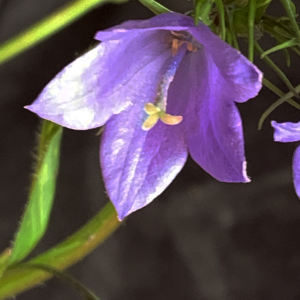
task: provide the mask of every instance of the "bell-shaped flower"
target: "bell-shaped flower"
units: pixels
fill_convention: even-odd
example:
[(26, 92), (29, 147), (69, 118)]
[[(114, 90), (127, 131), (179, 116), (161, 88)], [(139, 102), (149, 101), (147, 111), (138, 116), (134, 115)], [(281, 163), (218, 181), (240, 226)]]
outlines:
[(192, 157), (205, 171), (218, 180), (225, 182), (248, 182), (245, 157), (242, 124), (235, 102), (244, 102), (257, 95), (261, 87), (262, 75), (258, 69), (242, 55), (211, 32), (209, 28), (203, 24), (195, 25), (191, 17), (175, 13), (167, 13), (143, 21), (129, 21), (96, 34), (96, 39), (102, 41), (98, 46), (81, 57), (62, 70), (45, 88), (34, 103), (27, 108), (42, 117), (72, 129), (81, 130), (94, 128), (105, 125), (100, 148), (100, 158), (104, 181), (109, 196), (115, 206), (120, 220), (129, 214), (145, 206), (165, 190), (185, 164), (189, 152)]
[[(300, 122), (298, 123), (293, 123), (289, 122), (283, 123), (277, 123), (276, 121), (272, 121), (271, 124), (274, 129), (275, 129), (274, 134), (274, 140), (278, 142), (293, 142), (300, 141)], [(300, 146), (298, 146), (295, 151), (293, 157), (293, 177), (294, 185), (296, 193), (300, 199)]]

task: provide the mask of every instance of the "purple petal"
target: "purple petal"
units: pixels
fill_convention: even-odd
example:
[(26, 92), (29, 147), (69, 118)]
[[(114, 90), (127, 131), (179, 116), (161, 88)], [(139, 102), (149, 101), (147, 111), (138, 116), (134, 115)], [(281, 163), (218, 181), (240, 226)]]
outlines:
[(116, 40), (126, 38), (128, 33), (131, 31), (135, 31), (144, 32), (150, 30), (157, 30), (161, 29), (165, 30), (169, 30), (179, 31), (186, 30), (190, 27), (195, 25), (192, 18), (185, 15), (180, 14), (176, 13), (164, 13), (156, 16), (150, 19), (144, 20), (135, 20), (127, 21), (121, 24), (105, 30), (97, 32), (95, 39), (102, 41), (112, 40)]
[[(239, 113), (232, 99), (232, 90), (229, 86), (210, 56), (202, 49), (195, 53), (190, 53), (184, 58), (170, 87), (169, 94), (169, 103), (180, 102), (181, 99), (181, 108), (183, 116), (183, 123), (186, 127), (188, 142), (188, 146), (192, 157), (201, 167), (218, 180), (228, 182), (247, 182), (249, 180), (246, 174), (246, 165), (244, 153), (244, 147), (242, 125)], [(184, 103), (188, 103), (187, 108)]]
[(299, 141), (300, 139), (300, 122), (296, 123), (286, 122), (288, 123), (278, 123), (275, 121), (271, 121), (271, 126), (275, 129), (274, 134), (274, 140), (280, 142), (292, 142)]
[(187, 158), (187, 147), (181, 131), (183, 127), (179, 125), (171, 126), (164, 124), (160, 121), (149, 131), (142, 130), (142, 124), (146, 117), (146, 113), (142, 110), (143, 104), (140, 107), (136, 106), (128, 109), (120, 114), (111, 118), (105, 127), (101, 144), (100, 157), (103, 175), (107, 191), (111, 200), (114, 204), (120, 220), (129, 214), (145, 206), (165, 190), (182, 168)]
[(126, 39), (119, 41), (113, 41), (102, 43), (97, 47), (75, 61), (68, 66), (49, 83), (34, 103), (26, 108), (36, 113), (41, 117), (52, 121), (66, 127), (74, 129), (88, 129), (102, 126), (113, 114), (117, 114), (140, 99), (147, 98), (146, 92), (151, 91), (150, 84), (155, 91), (156, 78), (160, 69), (171, 57), (170, 44), (166, 41), (170, 33), (163, 31), (149, 31), (142, 34), (136, 32), (128, 33)]
[(220, 73), (225, 81), (231, 88), (231, 100), (237, 102), (244, 102), (256, 96), (261, 88), (262, 84), (262, 73), (238, 51), (223, 41), (221, 39), (211, 32), (209, 28), (203, 24), (199, 23), (198, 27), (192, 27), (187, 31), (190, 33), (202, 44), (207, 57), (212, 57), (214, 65), (218, 68)]
[(297, 147), (297, 148), (294, 153), (293, 158), (293, 177), (294, 185), (296, 193), (300, 199), (300, 147)]

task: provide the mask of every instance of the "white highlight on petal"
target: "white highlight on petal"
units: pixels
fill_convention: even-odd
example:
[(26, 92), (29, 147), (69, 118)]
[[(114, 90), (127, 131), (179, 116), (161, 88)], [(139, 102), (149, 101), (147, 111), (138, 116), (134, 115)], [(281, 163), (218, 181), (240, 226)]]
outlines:
[(251, 181), (247, 174), (247, 163), (245, 160), (243, 163), (243, 173), (242, 171), (243, 175), (243, 176), (245, 179), (244, 183), (246, 183), (251, 182)]
[(88, 92), (92, 92), (88, 89), (94, 87), (91, 83), (91, 81), (96, 74), (88, 73), (88, 79), (90, 84), (87, 86), (86, 80), (79, 74), (83, 74), (85, 69), (91, 70), (90, 66), (93, 65), (94, 61), (103, 55), (104, 51), (104, 47), (98, 46), (91, 50), (87, 53), (81, 57), (76, 60), (76, 63), (73, 63), (66, 67), (62, 73), (56, 77), (56, 79), (50, 82), (47, 87), (44, 91), (43, 96), (43, 101), (47, 101), (48, 99), (55, 98), (57, 103), (62, 103), (62, 104), (70, 99), (77, 97), (77, 98), (84, 97)]
[(69, 122), (73, 124), (77, 124), (81, 126), (79, 127), (88, 127), (90, 123), (91, 124), (94, 119), (95, 115), (95, 111), (91, 108), (87, 107), (84, 107), (79, 110), (66, 110), (64, 114), (64, 117), (67, 122)]
[(114, 141), (111, 148), (113, 149), (112, 154), (114, 156), (116, 156), (118, 154), (125, 144), (125, 140), (123, 139), (118, 139)]

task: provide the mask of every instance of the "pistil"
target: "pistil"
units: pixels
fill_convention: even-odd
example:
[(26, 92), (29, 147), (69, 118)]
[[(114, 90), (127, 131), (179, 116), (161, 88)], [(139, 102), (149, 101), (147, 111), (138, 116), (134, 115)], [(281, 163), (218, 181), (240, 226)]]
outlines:
[[(159, 119), (164, 123), (168, 125), (177, 125), (182, 121), (183, 117), (181, 116), (175, 116), (166, 113), (167, 101), (169, 87), (174, 78), (176, 72), (183, 58), (187, 51), (196, 52), (199, 48), (192, 43), (192, 42), (188, 40), (189, 34), (185, 32), (181, 32), (171, 31), (172, 36), (171, 51), (173, 57), (158, 87), (157, 95), (155, 99), (154, 103), (147, 103), (145, 106), (145, 112), (149, 115), (145, 122), (143, 123), (142, 128), (144, 130), (149, 130), (155, 126)], [(182, 45), (186, 45), (186, 47), (182, 47)]]

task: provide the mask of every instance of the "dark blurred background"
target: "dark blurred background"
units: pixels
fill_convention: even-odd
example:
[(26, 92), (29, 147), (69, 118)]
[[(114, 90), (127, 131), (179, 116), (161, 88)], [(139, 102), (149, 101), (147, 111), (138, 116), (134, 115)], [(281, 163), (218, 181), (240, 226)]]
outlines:
[[(252, 179), (251, 184), (224, 184), (213, 179), (190, 159), (183, 170), (167, 190), (150, 205), (127, 218), (121, 228), (93, 253), (68, 271), (93, 290), (103, 300), (160, 300), (164, 299), (181, 300), (296, 300), (300, 299), (300, 203), (293, 190), (291, 164), (296, 143), (284, 144), (273, 142), (269, 120), (286, 121), (299, 121), (299, 112), (285, 104), (272, 114), (260, 132), (256, 128), (261, 113), (278, 98), (265, 88), (258, 97), (239, 106), (244, 124), (246, 154), (248, 162), (248, 172)], [(126, 20), (152, 17), (152, 13), (136, 1), (132, 0), (122, 5), (105, 5), (85, 16), (80, 20), (37, 46), (0, 67), (0, 250), (8, 247), (16, 229), (25, 204), (32, 170), (31, 166), (39, 121), (38, 117), (22, 108), (32, 102), (50, 79), (67, 64), (94, 44), (93, 37), (95, 32)], [(99, 210), (108, 201), (101, 177), (98, 155), (99, 137), (96, 130), (84, 131), (74, 131), (66, 129), (63, 137), (61, 165), (56, 198), (47, 234), (35, 251), (35, 255), (56, 244), (81, 226)], [(0, 43), (68, 2), (64, 0), (0, 0)], [(53, 279), (40, 286), (16, 297), (21, 300), (32, 299), (58, 300), (82, 298), (68, 286)], [(299, 84), (300, 57), (293, 56), (290, 69), (285, 66), (283, 54), (271, 56), (284, 70), (294, 85)], [(177, 12), (186, 12), (192, 7), (191, 2), (186, 0), (160, 1)], [(285, 86), (256, 56), (256, 62), (270, 80), (286, 92)], [(280, 1), (275, 0), (269, 12), (278, 15), (284, 14)], [(274, 45), (274, 41), (268, 37), (262, 44), (265, 50)]]

